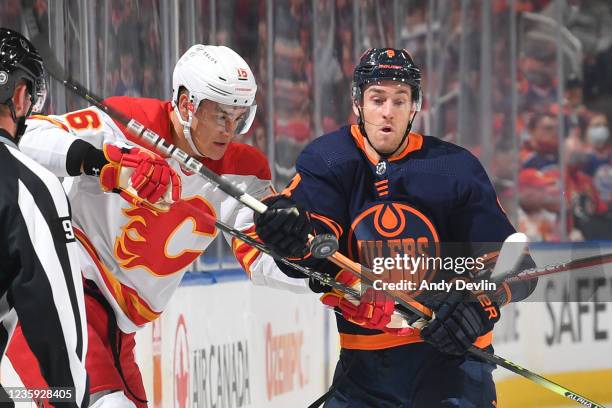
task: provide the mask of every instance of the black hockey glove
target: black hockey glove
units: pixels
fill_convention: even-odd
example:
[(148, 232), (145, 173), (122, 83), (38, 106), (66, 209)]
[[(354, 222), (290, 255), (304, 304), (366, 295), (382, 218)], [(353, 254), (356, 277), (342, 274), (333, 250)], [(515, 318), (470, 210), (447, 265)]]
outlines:
[(254, 214), (254, 220), (257, 234), (264, 243), (280, 256), (292, 258), (301, 258), (308, 253), (307, 243), (308, 241), (308, 236), (313, 230), (306, 212), (300, 208), (290, 199), (282, 195), (278, 195), (267, 198), (263, 202), (268, 206), (268, 210), (262, 214)]
[(493, 329), (494, 325), (500, 318), (500, 311), (497, 305), (491, 302), (487, 295), (481, 294), (477, 296), (469, 291), (453, 291), (435, 307), (435, 317), (421, 332), (421, 337), (441, 352), (446, 354), (463, 355), (469, 349), (479, 336), (483, 335)]

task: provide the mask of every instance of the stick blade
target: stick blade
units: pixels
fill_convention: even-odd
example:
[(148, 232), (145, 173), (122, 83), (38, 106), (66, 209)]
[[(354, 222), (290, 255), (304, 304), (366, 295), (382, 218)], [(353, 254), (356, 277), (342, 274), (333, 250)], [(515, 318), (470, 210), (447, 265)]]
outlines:
[(525, 250), (528, 244), (528, 238), (524, 233), (518, 232), (507, 237), (500, 251), (498, 258), (491, 276), (491, 278), (498, 279), (503, 276), (511, 274), (517, 266), (522, 258)]

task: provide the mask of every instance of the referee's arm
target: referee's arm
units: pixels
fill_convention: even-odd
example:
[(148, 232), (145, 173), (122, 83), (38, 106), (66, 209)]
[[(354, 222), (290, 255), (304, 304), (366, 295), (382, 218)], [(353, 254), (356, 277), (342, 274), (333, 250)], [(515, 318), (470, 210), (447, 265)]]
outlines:
[(19, 264), (9, 291), (9, 301), (17, 312), (24, 336), (39, 363), (42, 374), (50, 387), (74, 387), (73, 403), (55, 403), (56, 406), (87, 407), (89, 399), (88, 381), (85, 366), (85, 356), (87, 349), (87, 335), (81, 273), (77, 257), (77, 249), (73, 234), (68, 203), (58, 179), (50, 173), (38, 171), (22, 161), (17, 188), (18, 199), (12, 217), (8, 243)]

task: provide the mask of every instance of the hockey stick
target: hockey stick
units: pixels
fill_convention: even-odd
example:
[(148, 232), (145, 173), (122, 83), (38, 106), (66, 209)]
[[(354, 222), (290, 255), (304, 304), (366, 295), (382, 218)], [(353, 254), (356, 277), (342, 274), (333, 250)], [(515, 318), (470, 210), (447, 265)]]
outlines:
[(528, 243), (528, 237), (523, 233), (517, 232), (507, 237), (499, 253), (499, 255), (492, 273), (490, 279), (495, 280), (502, 276), (505, 276), (506, 271), (514, 271), (523, 255)]
[[(531, 381), (532, 381), (549, 390), (588, 407), (595, 408), (605, 408), (605, 407), (546, 378), (529, 370), (524, 368), (513, 362), (474, 346), (468, 348), (468, 352), (484, 360), (500, 366)], [(502, 261), (499, 269), (504, 270), (510, 265), (509, 269), (512, 269), (518, 262), (518, 255), (513, 262), (512, 255), (516, 255), (515, 252), (522, 254), (527, 241), (522, 241), (525, 245), (520, 244), (521, 240), (520, 237), (516, 247), (522, 250), (508, 249), (505, 252), (503, 246), (500, 252), (499, 261)], [(413, 314), (406, 314), (404, 310), (398, 310), (399, 314), (403, 315), (409, 322), (413, 320), (414, 314), (427, 321), (431, 320), (432, 316), (425, 313), (419, 308), (414, 307), (415, 304), (420, 304), (414, 300), (406, 304), (400, 303), (410, 310)], [(367, 283), (372, 283), (370, 277), (373, 272), (366, 267), (349, 260), (351, 263), (338, 265), (354, 273), (354, 268), (360, 267), (362, 274), (354, 274)]]
[[(358, 300), (361, 296), (360, 291), (338, 282), (332, 276), (304, 266), (295, 263), (277, 254), (261, 242), (221, 221), (212, 215), (202, 211), (193, 205), (189, 204), (193, 211), (198, 213), (198, 215), (203, 217), (208, 223), (213, 224), (218, 228), (223, 231), (268, 255), (287, 266), (303, 274), (316, 280), (320, 283), (331, 287), (345, 294), (347, 294)], [(401, 304), (397, 304), (396, 312), (409, 322), (414, 320), (415, 315), (407, 308)], [(310, 245), (312, 254), (318, 252), (317, 246), (319, 243), (316, 239), (311, 241)], [(321, 234), (314, 238), (322, 237)], [(367, 282), (363, 283), (368, 287)], [(394, 295), (388, 294), (392, 297)]]
[[(199, 175), (208, 181), (214, 184), (227, 194), (258, 213), (262, 213), (267, 210), (267, 206), (252, 196), (237, 187), (225, 177), (217, 174), (205, 166), (198, 160), (167, 141), (135, 120), (103, 103), (101, 98), (91, 92), (77, 81), (69, 78), (64, 71), (50, 49), (47, 39), (40, 32), (33, 11), (24, 7), (23, 15), (30, 35), (30, 40), (38, 50), (44, 61), (46, 69), (50, 75), (71, 91), (84, 99), (89, 103), (108, 114), (112, 118), (126, 127), (128, 131), (149, 145), (157, 152), (164, 156), (174, 158), (185, 170)], [(324, 257), (338, 265), (344, 268), (348, 268), (357, 273), (360, 273), (360, 265), (343, 255), (329, 249), (332, 243), (319, 243), (317, 256)], [(398, 291), (389, 291), (389, 294), (396, 298), (397, 303), (411, 310), (415, 309), (431, 317), (431, 311), (402, 292)], [(372, 284), (376, 277), (370, 270), (361, 271)]]
[[(182, 167), (191, 172), (200, 175), (243, 204), (259, 213), (266, 212), (267, 206), (235, 186), (226, 178), (215, 173), (198, 161), (162, 138), (135, 120), (103, 104), (100, 98), (96, 96), (79, 83), (68, 78), (50, 50), (47, 40), (40, 32), (31, 7), (24, 7), (23, 14), (32, 42), (37, 48), (45, 62), (48, 73), (70, 90), (101, 110), (126, 127), (129, 131), (165, 156), (174, 158)], [(472, 346), (468, 351), (487, 361), (496, 364), (525, 377), (557, 393), (587, 406), (596, 408), (603, 407), (551, 381), (502, 358)], [(327, 259), (359, 276), (365, 283), (376, 281), (376, 275), (369, 269), (336, 252), (327, 257)], [(398, 303), (425, 320), (431, 320), (431, 311), (401, 291), (385, 291)]]
[(598, 255), (577, 259), (562, 263), (552, 265), (548, 265), (540, 268), (533, 268), (524, 270), (517, 273), (510, 274), (510, 276), (504, 278), (503, 281), (509, 283), (519, 281), (524, 281), (534, 279), (540, 276), (555, 274), (563, 272), (581, 269), (594, 266), (607, 264), (612, 262), (612, 253), (602, 255)]

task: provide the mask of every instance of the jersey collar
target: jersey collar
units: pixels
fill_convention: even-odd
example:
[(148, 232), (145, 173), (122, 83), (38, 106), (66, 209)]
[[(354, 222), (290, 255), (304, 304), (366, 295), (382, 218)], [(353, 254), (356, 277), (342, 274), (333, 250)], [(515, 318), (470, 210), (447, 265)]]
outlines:
[[(411, 132), (408, 137), (408, 143), (404, 149), (400, 154), (388, 159), (388, 161), (396, 161), (402, 159), (407, 155), (412, 152), (417, 151), (421, 149), (423, 144), (423, 136), (417, 133)], [(370, 162), (375, 166), (378, 162), (375, 158), (369, 155), (365, 147), (365, 138), (361, 132), (358, 125), (352, 125), (350, 129), (353, 138), (356, 144), (360, 150), (362, 150)]]
[(4, 129), (0, 128), (0, 142), (8, 145), (17, 149), (18, 149), (18, 147), (13, 139), (9, 133)]

